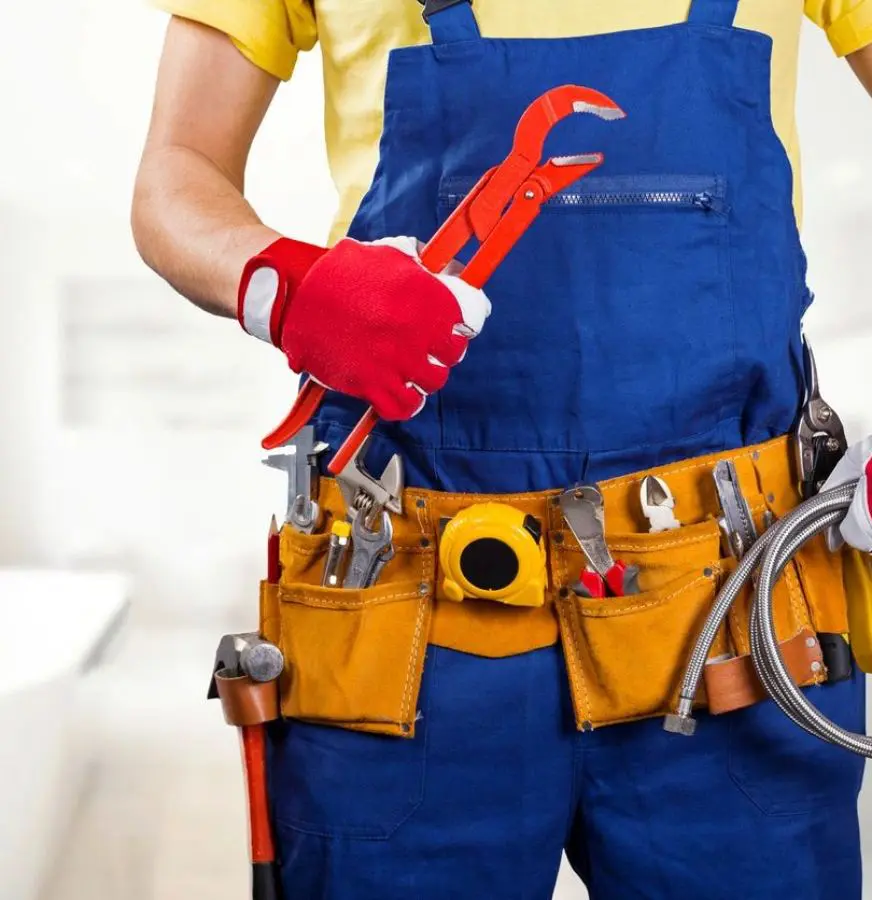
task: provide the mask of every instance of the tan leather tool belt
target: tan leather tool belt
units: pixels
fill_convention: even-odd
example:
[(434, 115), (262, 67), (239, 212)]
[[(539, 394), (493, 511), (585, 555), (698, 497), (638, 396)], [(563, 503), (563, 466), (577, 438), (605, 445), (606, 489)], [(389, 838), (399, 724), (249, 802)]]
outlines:
[[(716, 462), (731, 459), (760, 532), (767, 512), (779, 518), (799, 503), (790, 441), (785, 437), (755, 447), (686, 461), (600, 483), (605, 502), (606, 535), (613, 555), (640, 568), (640, 594), (587, 600), (570, 590), (585, 565), (584, 555), (563, 520), (554, 492), (508, 496), (450, 494), (409, 488), (404, 495), (404, 516), (393, 516), (395, 555), (374, 587), (354, 591), (320, 586), (330, 532), (305, 536), (286, 526), (281, 533), (281, 582), (261, 585), (261, 634), (281, 647), (287, 662), (280, 686), (283, 715), (373, 732), (412, 736), (427, 643), (485, 657), (503, 657), (562, 643), (578, 726), (584, 729), (664, 714), (672, 709), (690, 650), (718, 589), (736, 563), (723, 549), (717, 518), (721, 513), (711, 473)], [(441, 520), (488, 499), (509, 504), (540, 520), (547, 552), (548, 586), (543, 607), (511, 607), (482, 600), (450, 601), (441, 596), (437, 546)], [(778, 586), (775, 605), (777, 631), (797, 682), (807, 684), (827, 678), (814, 636), (822, 632), (842, 634), (848, 631), (841, 556), (830, 554), (819, 538), (790, 563)], [(725, 711), (761, 699), (749, 659), (748, 624), (750, 595), (738, 600), (711, 654), (721, 659), (712, 682), (713, 711)], [(639, 501), (641, 480), (650, 473), (665, 479), (674, 494), (680, 529), (651, 535)], [(321, 481), (319, 501), (330, 517), (345, 517), (345, 508), (335, 482)]]

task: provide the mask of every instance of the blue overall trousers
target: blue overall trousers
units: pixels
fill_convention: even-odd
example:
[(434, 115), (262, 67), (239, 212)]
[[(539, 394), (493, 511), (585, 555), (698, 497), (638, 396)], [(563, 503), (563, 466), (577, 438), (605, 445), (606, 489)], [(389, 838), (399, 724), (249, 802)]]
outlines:
[[(552, 201), (487, 285), (494, 313), (445, 388), (411, 422), (381, 425), (367, 459), (374, 472), (396, 451), (403, 455), (409, 485), (469, 493), (538, 491), (619, 476), (666, 463), (762, 442), (790, 431), (803, 396), (800, 320), (810, 300), (793, 207), (791, 166), (772, 125), (770, 106), (771, 39), (733, 25), (738, 0), (694, 0), (687, 23), (569, 40), (482, 38), (470, 3), (458, 2), (430, 16), (432, 45), (396, 49), (390, 56), (380, 163), (349, 234), (361, 240), (408, 234), (427, 241), (483, 172), (506, 156), (521, 112), (542, 92), (567, 82), (594, 87), (612, 97), (628, 114), (622, 123), (575, 115), (555, 128), (545, 149), (548, 156), (603, 151), (606, 165)], [(427, 655), (415, 740), (394, 739), (298, 722), (280, 723), (272, 731), (269, 777), (287, 900), (548, 900), (564, 850), (594, 900), (732, 899), (859, 900), (860, 856), (856, 802), (863, 761), (804, 734), (769, 703), (706, 721), (692, 740), (666, 734), (657, 720), (577, 732), (560, 648), (487, 660), (431, 646)], [(815, 704), (847, 728), (863, 731), (863, 682), (855, 680), (811, 689)], [(362, 405), (331, 393), (318, 418), (319, 436), (337, 448), (363, 411)]]

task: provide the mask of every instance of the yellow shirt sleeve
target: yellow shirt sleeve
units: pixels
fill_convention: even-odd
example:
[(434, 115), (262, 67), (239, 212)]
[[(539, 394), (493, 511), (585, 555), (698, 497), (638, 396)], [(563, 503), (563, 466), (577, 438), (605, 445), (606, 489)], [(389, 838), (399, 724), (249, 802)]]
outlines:
[(824, 29), (833, 48), (840, 57), (854, 52), (872, 43), (872, 0), (805, 0), (805, 11), (810, 18)]
[(260, 68), (282, 80), (290, 79), (299, 51), (312, 49), (317, 39), (317, 27), (311, 0), (150, 0), (154, 6), (171, 14), (207, 25), (228, 35), (243, 55)]

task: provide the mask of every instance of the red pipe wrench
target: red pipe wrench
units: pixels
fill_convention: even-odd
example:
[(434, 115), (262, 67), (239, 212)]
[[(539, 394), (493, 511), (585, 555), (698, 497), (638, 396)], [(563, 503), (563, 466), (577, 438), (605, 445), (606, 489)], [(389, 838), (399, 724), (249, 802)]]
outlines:
[[(605, 161), (602, 153), (552, 158), (541, 164), (545, 142), (552, 128), (560, 121), (576, 113), (589, 113), (606, 120), (622, 119), (626, 115), (609, 97), (593, 89), (566, 84), (546, 92), (529, 106), (518, 123), (511, 152), (501, 164), (487, 171), (421, 252), (421, 262), (430, 272), (441, 273), (473, 237), (479, 242), (479, 248), (459, 276), (473, 287), (481, 288), (538, 215), (542, 207), (552, 196), (600, 166)], [(273, 449), (289, 441), (309, 420), (321, 404), (327, 389), (310, 379), (301, 389), (294, 407), (281, 425), (261, 442), (265, 450)], [(355, 427), (328, 467), (334, 476), (341, 472), (377, 424), (378, 418), (371, 407)]]

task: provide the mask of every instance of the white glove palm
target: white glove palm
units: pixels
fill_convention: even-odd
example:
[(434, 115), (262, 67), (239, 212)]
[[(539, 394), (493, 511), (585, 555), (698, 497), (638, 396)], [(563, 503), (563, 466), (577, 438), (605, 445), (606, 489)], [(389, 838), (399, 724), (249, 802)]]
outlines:
[(830, 477), (823, 486), (822, 491), (832, 489), (854, 481), (858, 481), (858, 487), (852, 503), (845, 518), (838, 529), (833, 529), (828, 535), (828, 544), (831, 550), (837, 550), (844, 542), (856, 549), (865, 552), (872, 552), (872, 435), (853, 445), (838, 464)]

